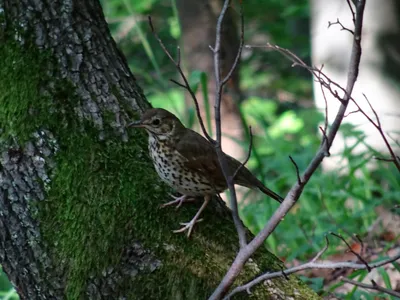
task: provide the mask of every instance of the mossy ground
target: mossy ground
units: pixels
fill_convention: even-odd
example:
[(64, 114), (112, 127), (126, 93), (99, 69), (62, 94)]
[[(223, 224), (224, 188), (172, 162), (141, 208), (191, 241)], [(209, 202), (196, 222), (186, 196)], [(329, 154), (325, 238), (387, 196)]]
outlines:
[[(237, 238), (233, 223), (223, 219), (202, 223), (197, 227), (192, 240), (188, 240), (185, 236), (172, 234), (170, 230), (177, 229), (179, 221), (187, 221), (193, 216), (198, 206), (187, 205), (178, 211), (171, 209), (160, 210), (159, 205), (168, 199), (167, 190), (159, 181), (148, 158), (145, 133), (138, 131), (132, 132), (130, 140), (126, 142), (113, 135), (111, 127), (106, 134), (107, 138), (101, 142), (98, 137), (98, 130), (88, 121), (79, 120), (73, 111), (80, 101), (72, 96), (73, 87), (67, 82), (56, 82), (45, 75), (50, 56), (26, 45), (22, 47), (13, 42), (0, 41), (0, 56), (3, 60), (0, 70), (0, 141), (9, 141), (17, 137), (20, 147), (39, 129), (48, 129), (56, 138), (59, 148), (54, 158), (56, 164), (45, 200), (38, 203), (41, 232), (54, 257), (54, 261), (59, 261), (67, 282), (66, 293), (68, 299), (78, 299), (83, 293), (90, 276), (100, 276), (106, 268), (118, 265), (124, 246), (132, 244), (132, 238), (146, 242), (144, 246), (151, 250), (164, 265), (153, 273), (145, 273), (126, 280), (120, 287), (120, 293), (132, 295), (132, 299), (139, 299), (143, 294), (143, 299), (205, 299), (212, 291), (226, 271), (236, 252)], [(256, 257), (260, 270), (269, 268), (280, 269), (279, 264), (274, 258), (259, 253)], [(47, 81), (52, 81), (56, 87), (52, 96), (44, 96), (40, 91)], [(215, 220), (215, 212), (209, 207), (203, 215), (205, 220)], [(258, 273), (253, 271), (246, 275)], [(229, 248), (225, 245), (236, 245)], [(295, 279), (293, 284), (299, 284)]]

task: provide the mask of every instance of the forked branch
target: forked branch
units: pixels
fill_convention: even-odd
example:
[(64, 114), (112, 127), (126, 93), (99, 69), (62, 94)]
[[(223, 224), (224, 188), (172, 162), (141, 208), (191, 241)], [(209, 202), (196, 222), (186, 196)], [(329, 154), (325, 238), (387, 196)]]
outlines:
[(396, 297), (400, 299), (400, 293), (390, 289), (388, 289), (378, 285), (374, 280), (371, 280), (371, 285), (356, 281), (346, 278), (342, 278), (342, 281), (357, 286), (361, 287), (366, 289), (373, 290), (380, 292)]
[[(265, 226), (249, 244), (242, 248), (240, 250), (230, 268), (217, 288), (209, 299), (220, 299), (227, 293), (247, 261), (264, 242), (289, 211), (293, 207), (300, 196), (305, 186), (308, 182), (315, 171), (321, 164), (334, 140), (344, 117), (358, 74), (361, 55), (361, 46), (362, 28), (365, 0), (357, 0), (355, 6), (355, 24), (352, 48), (346, 88), (341, 88), (344, 92), (344, 96), (340, 96), (336, 93), (332, 93), (340, 100), (341, 104), (329, 131), (330, 132), (326, 132), (326, 136), (320, 148), (300, 178), (293, 185), (282, 204), (272, 216)], [(298, 58), (294, 54), (290, 53), (291, 57)], [(301, 64), (302, 62), (299, 58), (296, 63)], [(332, 81), (328, 81), (327, 84), (331, 85)], [(313, 69), (307, 66), (308, 69)]]
[(199, 104), (195, 93), (190, 86), (187, 78), (182, 69), (181, 64), (181, 60), (180, 49), (178, 46), (178, 52), (177, 59), (175, 60), (160, 38), (155, 30), (154, 26), (152, 22), (151, 16), (148, 16), (149, 25), (153, 34), (159, 43), (163, 51), (174, 64), (180, 75), (184, 83), (184, 84), (178, 82), (174, 80), (170, 80), (179, 86), (187, 90), (191, 96), (194, 102), (198, 118), (202, 131), (204, 135), (210, 142), (214, 144), (215, 142), (209, 134), (208, 134), (201, 116)]

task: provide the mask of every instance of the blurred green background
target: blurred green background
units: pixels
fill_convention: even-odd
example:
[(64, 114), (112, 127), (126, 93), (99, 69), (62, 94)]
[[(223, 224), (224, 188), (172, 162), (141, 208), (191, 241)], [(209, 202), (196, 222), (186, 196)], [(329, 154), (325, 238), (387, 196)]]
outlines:
[[(294, 167), (289, 158), (290, 154), (302, 172), (317, 151), (321, 141), (318, 126), (324, 119), (323, 114), (313, 108), (312, 79), (308, 73), (299, 68), (292, 68), (289, 61), (277, 53), (258, 49), (244, 50), (240, 67), (240, 85), (243, 95), (239, 108), (238, 123), (252, 126), (254, 136), (252, 156), (247, 166), (270, 188), (283, 196), (297, 179)], [(350, 242), (352, 233), (364, 237), (378, 217), (376, 207), (381, 206), (391, 208), (400, 195), (400, 180), (395, 168), (384, 162), (378, 162), (378, 167), (371, 171), (366, 165), (376, 155), (384, 156), (371, 149), (363, 154), (353, 154), (354, 146), (364, 143), (364, 134), (350, 125), (344, 125), (342, 131), (346, 137), (356, 139), (352, 147), (346, 147), (340, 157), (349, 161), (346, 171), (336, 170), (323, 172), (319, 169), (308, 184), (299, 202), (267, 241), (265, 246), (290, 265), (295, 261), (305, 262), (324, 246), (325, 235), (331, 231), (343, 234)], [(149, 30), (147, 16), (151, 15), (157, 31), (170, 51), (175, 53), (177, 45), (181, 44), (181, 29), (176, 1), (163, 0), (102, 0), (102, 5), (112, 33), (120, 48), (125, 55), (132, 71), (153, 107), (163, 107), (177, 114), (188, 127), (194, 126), (197, 122), (192, 103), (185, 101), (184, 90), (169, 81), (170, 77), (179, 81), (176, 69), (163, 52)], [(246, 42), (266, 41), (292, 50), (306, 62), (310, 63), (310, 10), (308, 1), (270, 0), (261, 1), (247, 0), (245, 4), (245, 30)], [(261, 194), (246, 191), (241, 193), (240, 212), (245, 223), (255, 234), (263, 227), (277, 206)], [(310, 279), (304, 278), (321, 296), (331, 292), (342, 299), (374, 299), (371, 295), (355, 287), (347, 296), (335, 291), (341, 283), (328, 287), (324, 286), (324, 278), (316, 277)], [(209, 76), (197, 70), (191, 70), (188, 76), (193, 87), (201, 93)], [(16, 294), (2, 272), (0, 278), (0, 299), (18, 299)], [(343, 243), (330, 237), (331, 245), (326, 256), (343, 253)], [(248, 150), (249, 136), (240, 139), (232, 138), (244, 154)], [(384, 247), (389, 248), (398, 241), (397, 237), (386, 241)], [(360, 271), (358, 275), (365, 276), (366, 272)], [(390, 283), (386, 282), (386, 287), (390, 288)]]

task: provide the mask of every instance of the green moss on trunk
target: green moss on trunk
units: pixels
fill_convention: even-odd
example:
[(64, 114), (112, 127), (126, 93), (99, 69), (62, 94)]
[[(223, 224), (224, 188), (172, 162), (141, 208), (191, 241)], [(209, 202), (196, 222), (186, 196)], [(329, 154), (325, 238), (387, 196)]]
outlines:
[[(57, 163), (51, 170), (51, 181), (46, 187), (46, 199), (37, 204), (42, 235), (49, 246), (54, 262), (58, 262), (67, 281), (66, 292), (68, 299), (77, 299), (82, 296), (90, 277), (99, 277), (106, 268), (118, 265), (123, 249), (133, 243), (132, 239), (139, 240), (162, 262), (162, 266), (153, 272), (149, 271), (125, 278), (119, 289), (120, 295), (130, 295), (137, 300), (142, 294), (145, 299), (205, 299), (217, 285), (235, 256), (237, 249), (237, 235), (230, 216), (217, 219), (213, 207), (208, 207), (203, 215), (204, 219), (213, 221), (204, 222), (197, 226), (192, 241), (183, 236), (170, 233), (179, 226), (179, 221), (190, 220), (199, 205), (188, 205), (177, 211), (170, 209), (159, 210), (159, 206), (167, 197), (167, 190), (157, 177), (147, 156), (147, 138), (143, 132), (135, 131), (128, 142), (124, 142), (112, 132), (112, 128), (106, 129), (106, 140), (100, 141), (98, 130), (88, 121), (79, 119), (75, 112), (80, 100), (73, 96), (73, 86), (67, 81), (60, 81), (47, 77), (47, 68), (53, 67), (50, 55), (37, 50), (35, 46), (22, 46), (4, 39), (0, 44), (0, 56), (3, 60), (0, 70), (0, 126), (3, 130), (0, 134), (1, 141), (12, 141), (15, 137), (21, 146), (32, 137), (33, 133), (44, 128), (54, 134), (57, 151), (51, 159)], [(238, 282), (243, 282), (263, 270), (281, 268), (280, 262), (270, 254), (256, 254), (257, 268), (246, 266), (246, 275), (239, 278)], [(288, 296), (296, 288), (301, 294), (306, 288), (294, 276), (289, 285), (284, 278), (280, 281), (282, 290), (288, 291)], [(55, 86), (50, 96), (43, 96), (40, 90), (50, 82)], [(261, 295), (267, 292), (263, 289), (256, 289), (255, 295)], [(307, 292), (307, 297), (297, 299), (312, 299), (316, 296)]]

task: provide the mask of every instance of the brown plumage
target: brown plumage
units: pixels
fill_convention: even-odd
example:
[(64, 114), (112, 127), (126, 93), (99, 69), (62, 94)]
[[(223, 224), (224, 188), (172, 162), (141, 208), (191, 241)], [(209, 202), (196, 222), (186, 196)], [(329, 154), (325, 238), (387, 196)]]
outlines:
[[(145, 128), (149, 135), (149, 151), (157, 172), (163, 181), (179, 192), (184, 195), (164, 205), (178, 204), (178, 207), (190, 197), (200, 196), (204, 196), (205, 200), (202, 206), (194, 218), (188, 223), (180, 223), (185, 226), (175, 232), (182, 232), (188, 230), (189, 237), (193, 227), (202, 211), (210, 200), (212, 195), (219, 193), (227, 189), (226, 181), (220, 166), (215, 148), (208, 140), (196, 132), (185, 127), (176, 116), (166, 110), (157, 108), (147, 110), (142, 116), (140, 121), (129, 124), (130, 127), (140, 127)], [(283, 198), (278, 195), (263, 185), (247, 168), (243, 166), (234, 178), (234, 183), (240, 185), (250, 188), (257, 188), (278, 202), (282, 202)], [(242, 163), (228, 155), (225, 155), (227, 160), (228, 168), (228, 173), (233, 175)]]

